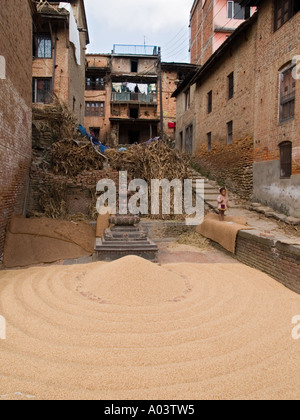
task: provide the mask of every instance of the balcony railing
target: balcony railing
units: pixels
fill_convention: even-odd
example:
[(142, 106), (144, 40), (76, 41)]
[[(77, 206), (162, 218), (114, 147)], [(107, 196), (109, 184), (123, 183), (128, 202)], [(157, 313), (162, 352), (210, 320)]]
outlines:
[(143, 55), (158, 56), (159, 52), (159, 48), (157, 46), (143, 45), (129, 45), (115, 44), (113, 49), (113, 53), (115, 54), (130, 55)]
[(157, 94), (149, 94), (135, 93), (127, 92), (119, 93), (113, 92), (112, 95), (112, 102), (136, 102), (150, 104), (157, 104)]

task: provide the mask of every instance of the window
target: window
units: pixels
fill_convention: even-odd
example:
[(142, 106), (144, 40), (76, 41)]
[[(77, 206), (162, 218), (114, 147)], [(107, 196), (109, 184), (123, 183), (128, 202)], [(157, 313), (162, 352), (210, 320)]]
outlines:
[(213, 102), (212, 104), (213, 99), (213, 95), (212, 97), (213, 92), (211, 90), (208, 94), (208, 114), (212, 112), (212, 111)]
[(190, 109), (190, 89), (188, 89), (185, 93), (185, 109), (186, 111)]
[(227, 1), (227, 18), (232, 19), (234, 15), (234, 1)]
[(86, 102), (86, 110), (85, 115), (88, 116), (98, 116), (103, 117), (105, 116), (104, 103), (105, 102)]
[(227, 1), (227, 18), (230, 19), (242, 20), (249, 19), (251, 15), (251, 8), (249, 7), (241, 7), (239, 3), (235, 1)]
[(280, 105), (279, 118), (280, 122), (284, 122), (290, 119), (294, 119), (295, 105), (295, 92), (296, 82), (293, 76), (293, 70), (295, 65), (280, 73)]
[(275, 0), (274, 25), (274, 30), (276, 31), (295, 15), (296, 13), (300, 11), (300, 5), (299, 0)]
[(33, 103), (39, 103), (48, 104), (53, 102), (52, 87), (52, 79), (50, 78), (33, 78), (32, 92), (33, 94)]
[(233, 143), (233, 121), (231, 121), (227, 123), (227, 144), (230, 145)]
[(105, 79), (100, 77), (87, 77), (86, 80), (86, 90), (93, 90), (104, 91), (105, 89)]
[(207, 133), (207, 137), (208, 151), (211, 151), (212, 149), (212, 133), (210, 132), (211, 133)]
[(233, 98), (234, 94), (234, 73), (232, 72), (228, 77), (228, 98), (229, 100)]
[(39, 58), (47, 58), (51, 59), (52, 57), (52, 43), (51, 34), (37, 34), (35, 37), (35, 42), (33, 47), (33, 51), (34, 57)]
[(129, 117), (132, 119), (138, 119), (139, 117), (139, 108), (137, 107), (130, 107), (129, 110)]
[(286, 178), (290, 178), (292, 174), (292, 143), (288, 141), (287, 141), (285, 142), (284, 142), (279, 145), (280, 149), (280, 175), (282, 179)]
[(138, 71), (138, 61), (136, 60), (131, 60), (131, 72), (133, 73), (137, 73)]

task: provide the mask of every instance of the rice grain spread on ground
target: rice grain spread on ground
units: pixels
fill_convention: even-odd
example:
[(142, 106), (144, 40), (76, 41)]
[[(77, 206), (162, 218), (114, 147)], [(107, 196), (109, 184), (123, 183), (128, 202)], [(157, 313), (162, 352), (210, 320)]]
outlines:
[(38, 267), (0, 272), (0, 313), (7, 321), (7, 340), (0, 340), (0, 399), (48, 399), (157, 400), (244, 399), (300, 399), (300, 340), (292, 339), (292, 318), (300, 313), (300, 297), (263, 273), (240, 264), (177, 264), (158, 266), (136, 257), (127, 257), (111, 263), (96, 263), (87, 265)]

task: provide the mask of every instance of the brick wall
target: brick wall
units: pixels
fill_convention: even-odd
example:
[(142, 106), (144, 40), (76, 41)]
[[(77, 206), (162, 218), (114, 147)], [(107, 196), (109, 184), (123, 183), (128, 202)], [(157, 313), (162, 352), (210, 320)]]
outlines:
[(31, 9), (28, 1), (22, 0), (9, 1), (3, 0), (1, 4), (0, 39), (0, 56), (4, 57), (5, 63), (5, 78), (0, 80), (0, 187), (0, 264), (2, 259), (7, 225), (13, 213), (22, 214), (27, 190), (27, 184), (31, 159), (31, 107), (32, 95), (31, 91), (32, 43), (32, 20)]
[(266, 273), (287, 287), (300, 294), (300, 246), (294, 246), (275, 241), (276, 240), (265, 238), (260, 236), (259, 232), (253, 231), (240, 231), (238, 236), (236, 254), (237, 259), (243, 263)]
[(189, 88), (190, 100), (190, 107), (186, 110), (186, 92), (182, 92), (177, 98), (176, 106), (177, 110), (176, 121), (176, 148), (180, 151), (184, 152), (186, 143), (186, 130), (191, 124), (194, 128), (196, 124), (195, 106), (196, 96), (196, 85), (194, 84)]
[[(272, 207), (291, 216), (300, 217), (300, 156), (299, 152), (300, 148), (299, 126), (300, 122), (300, 80), (295, 81), (296, 96), (295, 107), (295, 117), (280, 124), (279, 119), (279, 73), (292, 61), (293, 57), (300, 54), (299, 40), (300, 36), (300, 16), (299, 12), (274, 33), (273, 0), (265, 0), (259, 10), (257, 41), (255, 95), (255, 111), (254, 139), (255, 153), (254, 176), (254, 199)], [(279, 147), (280, 143), (285, 141), (292, 142), (293, 154), (292, 175), (290, 179), (281, 179)]]
[(253, 187), (253, 139), (249, 137), (242, 140), (237, 140), (231, 145), (225, 145), (221, 143), (218, 143), (214, 145), (211, 151), (208, 151), (206, 145), (202, 145), (193, 161), (197, 168), (200, 169), (203, 174), (218, 181), (220, 185), (223, 185), (243, 198), (247, 199), (251, 198)]
[(176, 99), (171, 97), (173, 93), (177, 87), (176, 81), (178, 78), (178, 71), (162, 71), (162, 85), (163, 101), (164, 123), (164, 135), (171, 139), (175, 141), (175, 129), (169, 128), (168, 123), (176, 123)]
[(191, 63), (201, 65), (212, 55), (213, 51), (213, 34), (214, 26), (213, 22), (214, 16), (214, 2), (211, 0), (205, 2), (204, 7), (202, 5), (202, 1), (196, 2), (192, 11), (191, 22)]

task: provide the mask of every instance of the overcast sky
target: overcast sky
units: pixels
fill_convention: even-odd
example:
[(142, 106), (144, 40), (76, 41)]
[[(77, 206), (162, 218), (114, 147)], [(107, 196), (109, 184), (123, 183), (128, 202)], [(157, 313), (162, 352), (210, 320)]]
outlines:
[(163, 61), (173, 62), (189, 62), (189, 14), (194, 0), (85, 0), (86, 10), (89, 29), (90, 41), (88, 48), (88, 53), (110, 53), (114, 44), (128, 44), (143, 45), (145, 41), (147, 45), (161, 46), (162, 50), (162, 57)]

